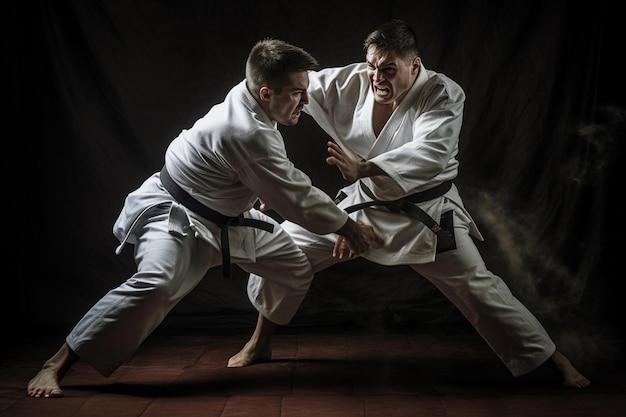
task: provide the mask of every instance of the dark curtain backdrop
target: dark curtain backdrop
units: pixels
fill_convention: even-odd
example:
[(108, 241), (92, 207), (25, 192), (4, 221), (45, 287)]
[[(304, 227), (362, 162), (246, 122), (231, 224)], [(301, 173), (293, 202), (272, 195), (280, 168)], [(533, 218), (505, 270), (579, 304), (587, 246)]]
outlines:
[[(601, 1), (587, 3), (583, 9), (568, 1), (355, 1), (253, 1), (44, 0), (15, 2), (9, 13), (8, 51), (10, 111), (5, 170), (5, 221), (17, 242), (9, 241), (5, 318), (10, 325), (71, 327), (104, 292), (124, 281), (134, 270), (131, 245), (118, 257), (112, 227), (127, 194), (161, 166), (167, 143), (224, 98), (227, 91), (244, 77), (244, 64), (250, 47), (262, 37), (277, 37), (308, 49), (325, 68), (364, 60), (360, 42), (375, 26), (391, 18), (405, 18), (417, 31), (424, 66), (444, 73), (463, 85), (467, 98), (460, 148), (461, 168), (457, 184), (487, 241), (478, 245), (490, 269), (499, 274), (562, 344), (568, 342), (587, 352), (620, 334), (622, 263), (621, 223), (615, 209), (621, 185), (619, 167), (624, 155), (624, 107), (621, 63), (623, 51), (620, 15)], [(465, 320), (428, 282), (406, 267), (384, 267), (358, 259), (321, 272), (293, 323), (303, 325), (352, 321), (369, 324), (423, 325)], [(163, 325), (253, 326), (255, 314), (245, 295), (246, 276), (237, 267), (234, 279), (223, 279), (218, 267), (174, 310)], [(290, 158), (330, 195), (344, 184), (337, 170), (324, 164), (326, 135), (305, 115), (296, 127), (282, 128)]]

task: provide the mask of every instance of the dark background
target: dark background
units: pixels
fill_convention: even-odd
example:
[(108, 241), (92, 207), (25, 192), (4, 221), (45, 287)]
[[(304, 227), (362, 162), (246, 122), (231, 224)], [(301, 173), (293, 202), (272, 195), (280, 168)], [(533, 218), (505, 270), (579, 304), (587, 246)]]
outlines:
[[(624, 129), (623, 26), (616, 9), (596, 0), (581, 8), (568, 1), (326, 1), (131, 1), (125, 0), (77, 1), (16, 1), (9, 10), (8, 43), (9, 137), (5, 137), (5, 223), (8, 227), (3, 319), (8, 327), (29, 332), (49, 326), (71, 327), (105, 292), (124, 281), (135, 270), (130, 246), (118, 257), (112, 227), (127, 194), (163, 165), (163, 154), (170, 141), (223, 98), (230, 88), (244, 78), (244, 62), (253, 43), (264, 37), (278, 37), (309, 50), (325, 68), (364, 60), (361, 42), (377, 25), (392, 18), (403, 18), (417, 30), (424, 67), (444, 73), (463, 85), (467, 98), (460, 148), (461, 169), (456, 184), (487, 240), (478, 244), (489, 267), (506, 281), (514, 293), (533, 311), (571, 356), (619, 355), (622, 335), (622, 223), (616, 208), (621, 197)], [(406, 267), (385, 267), (357, 260), (320, 272), (292, 325), (308, 325), (351, 322), (369, 326), (414, 326), (464, 321), (455, 308), (425, 280)], [(254, 326), (255, 314), (245, 295), (246, 275), (236, 268), (233, 279), (223, 279), (217, 267), (176, 307), (163, 325), (192, 326)], [(332, 195), (343, 183), (337, 170), (324, 164), (326, 135), (305, 115), (296, 127), (281, 128), (290, 157), (320, 187)]]

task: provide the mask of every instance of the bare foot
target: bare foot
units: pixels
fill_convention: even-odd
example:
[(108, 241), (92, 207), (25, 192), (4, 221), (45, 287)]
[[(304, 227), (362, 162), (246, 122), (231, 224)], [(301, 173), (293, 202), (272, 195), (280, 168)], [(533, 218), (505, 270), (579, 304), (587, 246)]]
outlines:
[(253, 364), (270, 360), (272, 353), (270, 345), (261, 346), (255, 345), (249, 340), (244, 346), (241, 351), (230, 358), (228, 362), (228, 367), (245, 367)]
[(553, 364), (562, 378), (562, 385), (566, 387), (575, 388), (584, 388), (590, 385), (592, 383), (579, 372), (565, 356), (557, 350), (552, 356), (551, 359)]
[(44, 367), (38, 372), (36, 376), (29, 381), (27, 391), (28, 396), (34, 397), (57, 398), (63, 397), (63, 392), (61, 389), (59, 384), (56, 370)]
[(59, 382), (64, 376), (70, 367), (78, 360), (78, 356), (69, 347), (65, 342), (57, 353), (45, 362), (42, 368), (29, 382), (27, 388), (27, 395), (31, 397), (58, 398), (63, 397), (63, 392), (60, 387)]

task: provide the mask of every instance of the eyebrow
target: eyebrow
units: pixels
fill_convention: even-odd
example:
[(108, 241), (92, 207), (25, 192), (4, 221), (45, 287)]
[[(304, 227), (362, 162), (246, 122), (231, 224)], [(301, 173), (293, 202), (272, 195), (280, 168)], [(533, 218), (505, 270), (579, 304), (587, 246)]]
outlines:
[(303, 92), (307, 91), (307, 88), (293, 87), (289, 87), (291, 88), (284, 88), (291, 93), (298, 92)]
[[(393, 66), (397, 66), (395, 62), (396, 61), (384, 61), (382, 65), (378, 65), (378, 67), (384, 67)], [(371, 65), (373, 66), (377, 66), (370, 60), (366, 60), (366, 63)]]

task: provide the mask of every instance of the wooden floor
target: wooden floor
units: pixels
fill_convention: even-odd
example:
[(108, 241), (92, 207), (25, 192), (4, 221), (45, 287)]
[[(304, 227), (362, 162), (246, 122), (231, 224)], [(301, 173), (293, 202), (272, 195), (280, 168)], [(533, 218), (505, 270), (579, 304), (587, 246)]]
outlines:
[(45, 360), (61, 345), (64, 334), (53, 332), (42, 337), (19, 338), (7, 346), (0, 362), (0, 416), (55, 417), (173, 417), (200, 416), (223, 417), (295, 417), (299, 416), (344, 417), (486, 416), (491, 417), (521, 416), (626, 417), (626, 374), (622, 368), (609, 363), (595, 363), (581, 369), (592, 381), (592, 386), (584, 390), (563, 389), (550, 368), (544, 367), (520, 378), (512, 378), (479, 336), (469, 326), (456, 325), (422, 326), (410, 331), (375, 331), (349, 326), (281, 328), (275, 338), (273, 361), (237, 369), (226, 367), (227, 359), (241, 348), (252, 329), (183, 329), (161, 328), (151, 335), (133, 358), (108, 378), (104, 378), (84, 363), (78, 362), (64, 379), (65, 398), (56, 399), (31, 398), (26, 396), (26, 384)]

